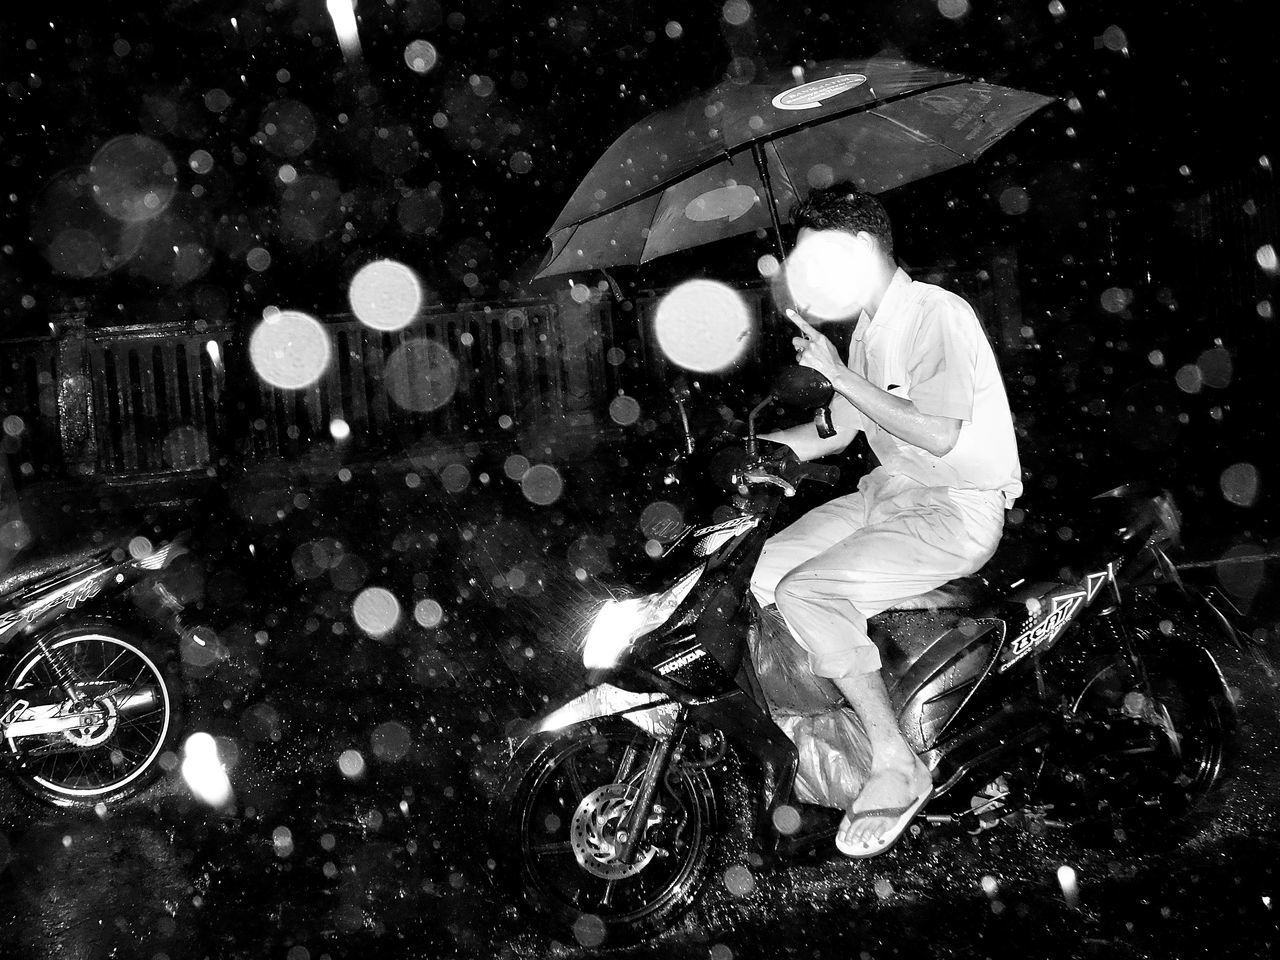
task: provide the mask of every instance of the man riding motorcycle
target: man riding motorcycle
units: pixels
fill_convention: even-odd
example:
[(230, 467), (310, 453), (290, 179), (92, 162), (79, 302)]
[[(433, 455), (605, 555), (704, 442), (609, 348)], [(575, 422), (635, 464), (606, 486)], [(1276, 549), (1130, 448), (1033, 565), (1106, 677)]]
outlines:
[(767, 542), (751, 581), (761, 606), (774, 603), (818, 676), (830, 678), (861, 719), (871, 743), (872, 769), (865, 786), (846, 812), (835, 843), (842, 852), (853, 857), (876, 856), (891, 847), (932, 794), (931, 774), (900, 733), (881, 673), (881, 655), (867, 634), (867, 619), (897, 602), (978, 570), (992, 557), (1001, 537), (1005, 513), (1022, 490), (1012, 417), (993, 351), (973, 310), (962, 298), (939, 287), (911, 279), (894, 261), (891, 225), (881, 202), (846, 183), (814, 192), (792, 215), (800, 233), (788, 270), (790, 290), (799, 307), (817, 321), (858, 318), (846, 365), (830, 340), (792, 310), (787, 312), (801, 332), (794, 340), (798, 363), (826, 375), (837, 391), (830, 408), (834, 435), (826, 439), (809, 423), (761, 436), (789, 446), (804, 462), (843, 451), (861, 430), (881, 465), (860, 480), (858, 491), (815, 508)]

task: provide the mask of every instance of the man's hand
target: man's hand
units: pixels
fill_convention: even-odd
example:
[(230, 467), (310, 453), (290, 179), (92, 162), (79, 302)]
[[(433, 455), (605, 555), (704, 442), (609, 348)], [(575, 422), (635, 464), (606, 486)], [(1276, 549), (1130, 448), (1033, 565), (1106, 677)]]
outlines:
[(784, 313), (799, 328), (801, 335), (793, 338), (793, 345), (797, 351), (797, 363), (815, 370), (825, 376), (834, 383), (838, 375), (847, 369), (836, 348), (829, 339), (806, 321), (795, 311), (789, 308)]

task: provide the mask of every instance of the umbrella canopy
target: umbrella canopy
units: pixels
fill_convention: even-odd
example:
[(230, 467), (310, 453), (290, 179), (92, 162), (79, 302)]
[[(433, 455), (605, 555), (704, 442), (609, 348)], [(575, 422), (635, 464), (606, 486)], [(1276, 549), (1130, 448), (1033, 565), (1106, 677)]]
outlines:
[(729, 81), (700, 96), (654, 114), (629, 129), (598, 159), (548, 232), (553, 247), (537, 277), (602, 267), (641, 264), (663, 255), (774, 225), (774, 214), (785, 220), (795, 202), (816, 188), (848, 180), (870, 194), (883, 192), (975, 160), (1015, 126), (1055, 98), (995, 85), (902, 60), (881, 58), (858, 61), (827, 61), (800, 78), (792, 73), (767, 77), (748, 84)]

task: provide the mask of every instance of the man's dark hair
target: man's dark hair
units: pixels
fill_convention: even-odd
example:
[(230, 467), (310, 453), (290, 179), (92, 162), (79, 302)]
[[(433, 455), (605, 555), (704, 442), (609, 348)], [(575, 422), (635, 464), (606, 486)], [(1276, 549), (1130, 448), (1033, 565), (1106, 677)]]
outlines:
[(839, 229), (853, 233), (866, 232), (876, 239), (886, 255), (893, 257), (892, 229), (886, 209), (874, 196), (861, 192), (852, 183), (843, 183), (812, 191), (807, 198), (793, 208), (791, 219), (796, 230), (805, 227), (817, 230)]

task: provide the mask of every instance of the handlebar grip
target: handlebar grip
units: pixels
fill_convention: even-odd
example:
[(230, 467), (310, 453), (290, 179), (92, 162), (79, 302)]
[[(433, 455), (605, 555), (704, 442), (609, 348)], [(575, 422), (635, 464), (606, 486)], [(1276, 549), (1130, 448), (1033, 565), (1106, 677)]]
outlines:
[(826, 465), (803, 464), (800, 479), (810, 479), (828, 485), (833, 485), (838, 482), (841, 472), (839, 467)]
[(823, 439), (827, 439), (835, 435), (836, 431), (833, 425), (829, 407), (824, 406), (815, 411), (814, 418), (814, 423), (819, 437)]

